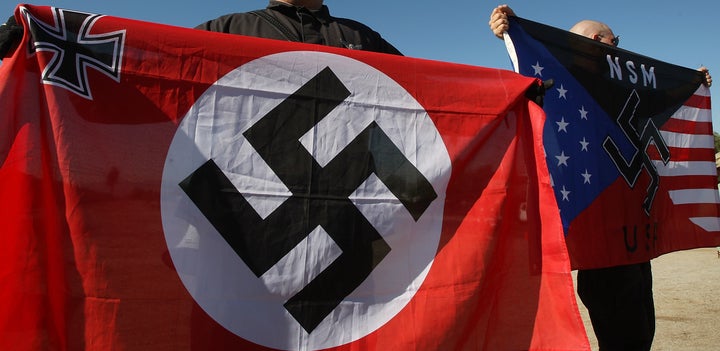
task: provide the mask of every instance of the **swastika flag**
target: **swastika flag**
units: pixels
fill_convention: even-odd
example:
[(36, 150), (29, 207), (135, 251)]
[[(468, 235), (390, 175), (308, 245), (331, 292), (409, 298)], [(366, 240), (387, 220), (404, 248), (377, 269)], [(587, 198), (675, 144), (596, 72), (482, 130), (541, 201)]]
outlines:
[(506, 42), (516, 70), (521, 74), (555, 82), (546, 93), (543, 106), (547, 116), (544, 133), (546, 157), (563, 223), (573, 268), (594, 268), (647, 261), (660, 255), (679, 250), (720, 245), (720, 199), (718, 195), (709, 89), (702, 85), (702, 75), (699, 71), (673, 65), (594, 41), (579, 35), (520, 18), (513, 18)]
[(47, 7), (19, 6), (15, 16), (26, 30), (22, 45), (0, 66), (0, 205), (2, 241), (0, 259), (0, 349), (5, 350), (479, 350), (589, 350), (577, 309), (561, 225), (542, 152), (541, 135), (543, 111), (524, 96), (538, 81), (513, 72), (333, 48), (206, 32)]

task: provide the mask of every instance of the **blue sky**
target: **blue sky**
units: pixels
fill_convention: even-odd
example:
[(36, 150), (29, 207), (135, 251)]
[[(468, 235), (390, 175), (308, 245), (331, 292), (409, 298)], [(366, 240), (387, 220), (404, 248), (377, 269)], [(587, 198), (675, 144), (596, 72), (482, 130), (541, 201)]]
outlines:
[[(621, 39), (620, 46), (625, 49), (671, 63), (691, 68), (707, 65), (717, 84), (710, 89), (715, 97), (720, 86), (720, 25), (720, 2), (713, 0), (654, 0), (609, 0), (597, 2), (577, 0), (552, 0), (548, 1), (527, 1), (507, 2), (519, 16), (566, 30), (581, 19), (593, 19), (606, 22)], [(497, 68), (511, 69), (503, 43), (492, 35), (487, 24), (490, 12), (498, 3), (481, 0), (433, 1), (367, 0), (359, 1), (341, 0), (325, 0), (333, 15), (358, 20), (374, 28), (407, 56)], [(32, 3), (36, 5), (45, 5), (186, 27), (191, 27), (224, 14), (264, 8), (268, 2), (263, 0), (205, 0), (201, 1), (153, 0), (96, 1), (84, 0), (60, 0)], [(9, 0), (0, 2), (0, 18), (4, 19), (11, 15), (17, 4)], [(713, 114), (715, 130), (720, 131), (720, 110), (715, 108)]]

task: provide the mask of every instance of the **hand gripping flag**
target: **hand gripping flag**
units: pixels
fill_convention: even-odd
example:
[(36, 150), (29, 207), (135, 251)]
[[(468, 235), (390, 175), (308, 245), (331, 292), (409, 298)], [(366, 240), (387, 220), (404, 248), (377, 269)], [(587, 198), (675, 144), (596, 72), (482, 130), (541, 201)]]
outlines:
[(15, 15), (26, 31), (21, 47), (0, 67), (0, 213), (2, 217), (0, 259), (0, 349), (5, 350), (535, 350), (589, 350), (575, 302), (560, 222), (542, 153), (541, 136), (543, 112), (523, 95), (537, 80), (511, 72), (349, 50), (205, 32), (46, 7), (19, 6)]
[(546, 157), (562, 219), (573, 268), (586, 269), (647, 261), (665, 253), (687, 249), (720, 245), (720, 218), (709, 91), (702, 83), (703, 73), (669, 64), (591, 40), (582, 36), (520, 18), (512, 18), (506, 42), (516, 70), (521, 74), (553, 81), (554, 86), (545, 93), (544, 108), (547, 116), (544, 133)]

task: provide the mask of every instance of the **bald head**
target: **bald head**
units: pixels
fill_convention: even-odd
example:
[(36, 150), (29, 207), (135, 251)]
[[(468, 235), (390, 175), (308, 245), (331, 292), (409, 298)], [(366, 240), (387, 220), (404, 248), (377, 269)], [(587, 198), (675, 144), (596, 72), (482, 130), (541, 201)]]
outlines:
[(612, 46), (616, 46), (617, 42), (615, 39), (616, 37), (609, 26), (601, 22), (590, 20), (583, 20), (574, 25), (569, 31), (604, 43)]

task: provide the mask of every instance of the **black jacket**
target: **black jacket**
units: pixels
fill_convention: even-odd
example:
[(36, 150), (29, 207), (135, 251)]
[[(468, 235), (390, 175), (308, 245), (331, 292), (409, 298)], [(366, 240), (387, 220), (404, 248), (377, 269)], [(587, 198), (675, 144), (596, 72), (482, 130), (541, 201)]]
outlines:
[(23, 27), (17, 24), (15, 20), (14, 16), (11, 16), (5, 24), (0, 25), (0, 60), (6, 56), (12, 53), (15, 48), (19, 42), (22, 38), (23, 34)]
[(243, 13), (237, 13), (226, 15), (199, 25), (196, 29), (272, 39), (302, 42), (400, 55), (400, 52), (369, 27), (359, 22), (348, 19), (332, 17), (326, 5), (315, 11), (300, 7), (296, 7), (279, 1), (270, 1), (267, 9)]
[[(332, 17), (325, 5), (320, 10), (312, 11), (297, 7), (275, 0), (269, 2), (267, 9), (245, 13), (238, 13), (226, 15), (199, 25), (196, 29), (266, 38), (270, 39), (287, 40), (385, 53), (401, 55), (398, 50), (382, 38), (379, 34), (360, 22), (348, 19)], [(0, 60), (7, 55), (11, 54), (22, 37), (23, 27), (16, 23), (14, 17), (10, 16), (6, 24), (0, 25)]]

